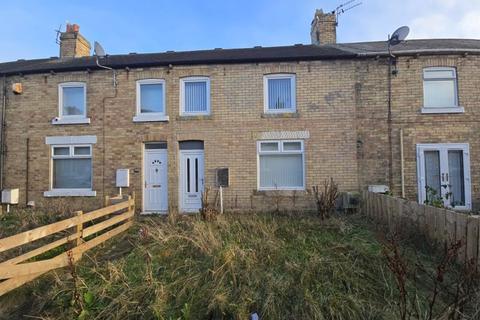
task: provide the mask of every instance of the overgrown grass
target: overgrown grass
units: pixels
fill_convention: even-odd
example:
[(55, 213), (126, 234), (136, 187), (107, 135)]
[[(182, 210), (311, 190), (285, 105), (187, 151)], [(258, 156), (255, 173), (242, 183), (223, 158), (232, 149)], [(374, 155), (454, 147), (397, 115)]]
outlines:
[[(0, 318), (13, 319), (26, 315), (33, 315), (48, 319), (248, 319), (251, 312), (257, 312), (262, 319), (398, 319), (397, 292), (394, 279), (386, 266), (381, 246), (375, 234), (360, 217), (334, 217), (325, 221), (311, 215), (242, 214), (220, 216), (216, 222), (205, 222), (194, 216), (173, 219), (151, 218), (143, 219), (128, 233), (113, 239), (104, 246), (86, 254), (76, 268), (74, 278), (66, 268), (53, 273), (0, 299)], [(421, 299), (425, 300), (429, 294), (428, 285), (420, 279), (416, 286)], [(433, 268), (435, 257), (422, 253), (423, 264)], [(80, 294), (76, 303), (73, 295), (75, 286)]]

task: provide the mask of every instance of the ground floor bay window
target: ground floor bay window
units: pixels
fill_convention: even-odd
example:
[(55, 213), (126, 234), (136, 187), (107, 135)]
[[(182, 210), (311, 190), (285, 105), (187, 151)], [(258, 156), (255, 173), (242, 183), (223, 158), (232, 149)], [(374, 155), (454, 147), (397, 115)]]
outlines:
[(283, 140), (275, 141), (260, 141), (257, 143), (258, 159), (258, 190), (305, 190), (305, 185), (304, 150), (303, 141)]
[[(44, 193), (45, 196), (95, 196), (95, 191), (92, 191), (92, 144), (51, 144), (50, 180), (50, 190)], [(59, 142), (65, 141), (67, 137), (58, 137)], [(78, 139), (81, 142), (86, 139)]]
[(470, 168), (469, 145), (461, 143), (448, 143), (444, 144), (417, 144), (417, 167), (418, 177), (419, 203), (436, 204), (441, 204), (447, 207), (463, 210), (471, 210), (471, 191)]

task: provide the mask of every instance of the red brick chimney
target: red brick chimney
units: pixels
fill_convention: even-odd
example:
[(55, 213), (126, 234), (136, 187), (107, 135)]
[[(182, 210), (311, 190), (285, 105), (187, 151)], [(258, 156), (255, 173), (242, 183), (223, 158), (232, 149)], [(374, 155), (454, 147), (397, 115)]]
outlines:
[(61, 33), (60, 38), (60, 58), (74, 58), (78, 57), (89, 56), (90, 54), (91, 45), (79, 32), (80, 27), (76, 24), (67, 24), (66, 31)]
[(336, 16), (334, 12), (330, 13), (324, 13), (322, 9), (318, 10), (318, 8), (315, 13), (314, 18), (311, 24), (311, 43), (315, 45), (334, 44), (336, 43), (336, 26), (337, 28)]

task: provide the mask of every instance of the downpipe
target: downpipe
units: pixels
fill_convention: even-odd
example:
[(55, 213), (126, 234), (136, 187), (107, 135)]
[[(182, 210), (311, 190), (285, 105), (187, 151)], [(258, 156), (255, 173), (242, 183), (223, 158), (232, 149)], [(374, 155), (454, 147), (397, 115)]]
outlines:
[(5, 117), (7, 99), (6, 96), (7, 91), (6, 86), (6, 75), (3, 75), (2, 94), (2, 107), (1, 111), (2, 115), (1, 114), (0, 135), (0, 186), (0, 190), (3, 190), (4, 186), (4, 179), (5, 157), (5, 123), (6, 115)]

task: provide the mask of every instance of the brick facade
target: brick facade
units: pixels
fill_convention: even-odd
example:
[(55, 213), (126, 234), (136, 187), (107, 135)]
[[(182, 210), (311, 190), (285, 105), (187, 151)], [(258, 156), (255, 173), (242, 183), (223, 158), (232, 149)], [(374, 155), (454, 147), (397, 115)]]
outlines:
[[(476, 108), (480, 103), (477, 92), (480, 87), (478, 55), (460, 55), (400, 56), (397, 64), (398, 74), (392, 77), (391, 125), (388, 124), (388, 66), (386, 58), (365, 58), (309, 61), (136, 68), (117, 70), (118, 88), (113, 87), (111, 70), (97, 70), (7, 76), (5, 187), (20, 188), (21, 205), (32, 199), (38, 205), (58, 205), (65, 199), (44, 197), (43, 192), (49, 190), (51, 151), (44, 139), (49, 136), (96, 135), (97, 143), (93, 145), (93, 188), (97, 193), (96, 197), (69, 198), (68, 202), (71, 207), (100, 207), (104, 196), (118, 193), (115, 183), (115, 169), (130, 168), (130, 191), (136, 191), (138, 208), (142, 207), (143, 178), (143, 142), (168, 141), (168, 196), (170, 209), (178, 208), (179, 199), (179, 142), (185, 140), (203, 140), (205, 147), (205, 186), (215, 186), (215, 168), (228, 167), (230, 171), (230, 186), (224, 190), (225, 208), (232, 210), (258, 210), (272, 208), (279, 198), (282, 208), (312, 207), (311, 187), (333, 176), (342, 191), (360, 190), (371, 184), (389, 184), (394, 194), (401, 194), (400, 128), (404, 136), (405, 191), (408, 198), (417, 199), (417, 171), (416, 144), (458, 142), (470, 144), (472, 197), (474, 209), (480, 206), (480, 168), (477, 162), (480, 150), (478, 112)], [(308, 132), (308, 138), (304, 138), (306, 191), (257, 192), (257, 141), (272, 132), (298, 132)], [(449, 66), (457, 69), (459, 101), (466, 111), (460, 114), (421, 114), (423, 99), (422, 82), (423, 68), (431, 66)], [(266, 115), (263, 109), (263, 76), (272, 73), (295, 73), (297, 112), (292, 114)], [(136, 80), (155, 78), (166, 80), (166, 111), (169, 122), (132, 122), (136, 112)], [(58, 115), (58, 84), (70, 81), (85, 82), (87, 87), (87, 113), (92, 123), (76, 125), (53, 125), (51, 120)], [(187, 76), (208, 76), (211, 84), (211, 114), (207, 116), (187, 117), (179, 116), (180, 79)], [(23, 93), (18, 95), (7, 89), (17, 82), (23, 84)]]
[[(225, 207), (229, 209), (253, 209), (271, 207), (271, 192), (257, 192), (257, 158), (256, 143), (258, 136), (265, 132), (292, 131), (309, 131), (309, 138), (305, 140), (305, 168), (307, 190), (331, 176), (338, 182), (342, 190), (358, 190), (356, 150), (355, 107), (353, 94), (355, 61), (319, 61), (293, 63), (272, 63), (244, 65), (219, 65), (186, 67), (138, 69), (119, 71), (117, 75), (118, 85), (116, 93), (112, 85), (112, 73), (107, 71), (79, 72), (17, 76), (8, 78), (7, 86), (14, 82), (23, 82), (24, 93), (20, 96), (8, 92), (7, 121), (6, 187), (20, 187), (21, 203), (26, 202), (26, 142), (29, 138), (28, 200), (33, 200), (40, 206), (56, 200), (43, 198), (43, 192), (49, 189), (50, 147), (44, 143), (47, 136), (61, 136), (96, 135), (98, 140), (93, 147), (93, 188), (97, 193), (95, 205), (99, 205), (104, 195), (116, 194), (115, 171), (119, 168), (131, 168), (131, 189), (142, 195), (142, 143), (152, 141), (167, 141), (169, 166), (169, 203), (172, 208), (178, 206), (178, 142), (184, 140), (203, 140), (205, 144), (205, 168), (206, 186), (214, 186), (215, 168), (226, 167), (230, 168), (231, 186), (224, 190)], [(263, 117), (263, 75), (278, 72), (296, 73), (297, 86), (297, 113)], [(168, 122), (135, 123), (131, 120), (135, 114), (135, 84), (137, 79), (161, 78), (166, 80), (166, 99)], [(68, 81), (81, 81), (87, 84), (87, 108), (91, 123), (87, 125), (51, 125), (51, 119), (58, 115), (58, 84)], [(192, 75), (209, 76), (211, 83), (211, 115), (191, 118), (179, 117), (179, 78)], [(295, 206), (310, 206), (311, 197), (304, 191), (285, 191), (281, 193), (289, 197), (283, 205), (291, 206), (295, 197)], [(81, 198), (82, 205), (91, 199)], [(326, 74), (329, 81), (322, 81)], [(138, 203), (141, 208), (141, 196)]]

